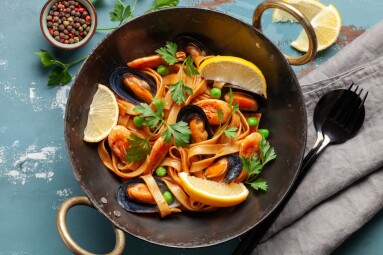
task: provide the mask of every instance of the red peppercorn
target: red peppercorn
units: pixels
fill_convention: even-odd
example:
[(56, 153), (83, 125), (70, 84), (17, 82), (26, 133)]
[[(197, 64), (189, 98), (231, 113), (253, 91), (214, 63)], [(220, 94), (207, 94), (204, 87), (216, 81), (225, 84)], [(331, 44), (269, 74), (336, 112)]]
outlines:
[(69, 33), (69, 37), (72, 38), (75, 36), (71, 33)]
[(64, 43), (67, 44), (68, 44), (69, 41), (68, 40), (64, 40)]
[(88, 14), (85, 18), (86, 21), (89, 22), (91, 21), (91, 16), (89, 15)]
[(59, 4), (57, 1), (54, 5), (57, 7)]
[(78, 33), (82, 36), (84, 33), (85, 32), (81, 31)]
[(86, 10), (83, 8), (78, 8), (79, 13), (80, 12), (84, 12)]
[(54, 31), (53, 30), (51, 27), (49, 30), (50, 35), (54, 36), (53, 35)]
[(65, 39), (61, 38), (60, 41), (62, 43), (64, 43)]

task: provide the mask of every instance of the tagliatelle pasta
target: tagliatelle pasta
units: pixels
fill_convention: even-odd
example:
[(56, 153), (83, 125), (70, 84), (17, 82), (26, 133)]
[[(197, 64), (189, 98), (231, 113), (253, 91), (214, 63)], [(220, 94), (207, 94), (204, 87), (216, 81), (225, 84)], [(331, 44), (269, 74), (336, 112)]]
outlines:
[[(207, 57), (193, 53), (189, 59), (189, 52), (184, 52), (176, 63), (166, 66), (168, 73), (161, 75), (154, 69), (156, 65), (152, 62), (165, 63), (161, 55), (151, 56), (128, 63), (129, 68), (118, 71), (119, 78), (114, 86), (126, 86), (133, 99), (125, 98), (116, 92), (116, 97), (119, 110), (119, 118), (117, 126), (113, 128), (108, 137), (98, 144), (98, 153), (101, 160), (108, 169), (121, 178), (124, 183), (140, 178), (146, 186), (142, 192), (146, 192), (148, 196), (142, 198), (138, 195), (129, 195), (129, 185), (124, 188), (130, 203), (149, 204), (156, 204), (161, 217), (184, 210), (193, 211), (215, 211), (216, 207), (194, 199), (198, 196), (186, 193), (178, 174), (185, 172), (189, 175), (216, 182), (240, 183), (246, 181), (249, 177), (247, 170), (242, 165), (241, 159), (259, 159), (259, 144), (263, 138), (257, 132), (261, 114), (257, 110), (257, 101), (251, 97), (249, 91), (236, 94), (241, 88), (233, 86), (233, 90), (226, 87), (225, 83), (215, 84), (213, 80), (208, 80), (197, 74), (190, 75), (189, 66), (184, 63), (191, 59), (197, 67)], [(172, 202), (166, 201), (156, 179), (161, 179), (177, 202), (176, 208)], [(255, 110), (241, 111), (241, 97), (245, 96), (253, 100), (256, 106)], [(226, 102), (223, 94), (221, 98), (212, 98), (208, 91), (213, 87), (219, 87), (226, 96)], [(140, 93), (148, 93), (152, 94), (152, 102), (146, 103), (141, 100)], [(250, 117), (257, 117), (258, 125), (250, 127), (247, 120)], [(157, 167), (164, 167), (166, 171), (166, 176), (156, 176)], [(230, 155), (235, 155), (237, 160), (234, 168)], [(134, 67), (134, 63), (139, 63), (139, 68)], [(203, 111), (194, 111), (199, 108)], [(178, 101), (185, 97), (181, 103)]]

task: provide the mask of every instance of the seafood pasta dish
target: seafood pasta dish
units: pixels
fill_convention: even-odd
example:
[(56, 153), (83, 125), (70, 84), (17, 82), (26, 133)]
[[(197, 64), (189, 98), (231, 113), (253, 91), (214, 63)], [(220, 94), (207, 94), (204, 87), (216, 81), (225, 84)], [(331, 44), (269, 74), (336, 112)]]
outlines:
[[(104, 166), (121, 179), (121, 186), (116, 192), (118, 202), (125, 210), (136, 213), (159, 213), (161, 217), (184, 211), (202, 212), (213, 211), (221, 207), (235, 206), (245, 201), (250, 189), (267, 191), (267, 181), (260, 177), (263, 166), (276, 158), (276, 153), (267, 140), (269, 133), (268, 127), (262, 127), (261, 118), (267, 103), (266, 82), (261, 70), (251, 62), (235, 56), (221, 56), (215, 55), (196, 39), (186, 36), (179, 36), (150, 55), (131, 61), (125, 66), (118, 67), (110, 75), (108, 84), (100, 85), (96, 94), (103, 90), (111, 99), (105, 100), (113, 107), (107, 108), (95, 94), (91, 104), (84, 136), (85, 142), (98, 142), (98, 154)], [(114, 118), (113, 122), (107, 124), (98, 118), (96, 126), (95, 115), (97, 102), (105, 119)], [(97, 129), (101, 134), (92, 139), (89, 134)]]

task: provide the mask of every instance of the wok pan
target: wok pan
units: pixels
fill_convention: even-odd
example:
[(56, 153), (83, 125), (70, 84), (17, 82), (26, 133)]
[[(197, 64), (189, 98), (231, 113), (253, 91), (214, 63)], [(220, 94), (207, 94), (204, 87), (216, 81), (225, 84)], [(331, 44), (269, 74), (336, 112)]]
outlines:
[[(77, 204), (87, 204), (95, 207), (116, 226), (117, 240), (114, 254), (121, 254), (124, 244), (124, 234), (121, 230), (134, 236), (152, 243), (170, 247), (185, 248), (203, 247), (218, 244), (240, 236), (264, 221), (283, 199), (294, 182), (304, 154), (307, 127), (305, 106), (299, 84), (290, 64), (303, 64), (312, 59), (316, 52), (316, 37), (308, 20), (296, 9), (284, 3), (273, 1), (267, 1), (258, 6), (254, 13), (254, 27), (228, 15), (215, 11), (197, 8), (178, 7), (160, 10), (143, 15), (130, 21), (110, 34), (95, 48), (81, 68), (71, 89), (67, 104), (65, 119), (65, 138), (68, 154), (75, 177), (88, 197), (73, 198), (63, 203), (59, 210), (57, 221), (60, 234), (70, 250), (76, 253), (89, 254), (76, 244), (70, 236), (65, 225), (65, 217), (68, 209)], [(176, 36), (185, 33), (192, 34), (204, 39), (203, 42), (218, 55), (231, 55), (244, 58), (256, 64), (264, 74), (267, 83), (268, 105), (262, 117), (262, 127), (268, 128), (271, 133), (269, 140), (277, 153), (277, 159), (264, 169), (262, 176), (268, 181), (268, 192), (258, 192), (251, 190), (247, 200), (236, 207), (224, 208), (208, 213), (181, 213), (162, 219), (156, 214), (150, 215), (134, 214), (123, 210), (116, 200), (116, 191), (121, 183), (119, 179), (102, 164), (97, 153), (97, 144), (86, 143), (82, 140), (90, 103), (99, 83), (107, 85), (109, 75), (116, 67), (125, 66), (128, 61), (140, 57), (149, 55)], [(301, 57), (288, 59), (262, 34), (260, 20), (263, 11), (269, 8), (280, 8), (288, 11), (299, 20), (310, 36), (310, 51)]]

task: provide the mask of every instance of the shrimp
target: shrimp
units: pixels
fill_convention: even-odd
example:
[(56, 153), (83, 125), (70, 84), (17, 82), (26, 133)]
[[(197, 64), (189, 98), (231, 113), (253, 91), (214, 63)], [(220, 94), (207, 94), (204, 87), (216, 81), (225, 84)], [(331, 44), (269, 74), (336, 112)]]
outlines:
[[(137, 68), (139, 69), (147, 67), (150, 68), (156, 68), (160, 65), (166, 65), (167, 63), (162, 57), (160, 54), (155, 54), (157, 55), (153, 55), (140, 58), (133, 60), (127, 63), (128, 66), (132, 68)], [(181, 51), (176, 53), (176, 56), (178, 60), (183, 61), (186, 57), (186, 53)]]
[(251, 158), (254, 153), (258, 153), (259, 151), (259, 144), (263, 138), (259, 133), (255, 132), (247, 136), (242, 142), (240, 146), (240, 149), (239, 154), (242, 158), (242, 156), (249, 158), (250, 156)]
[(108, 139), (108, 143), (113, 153), (123, 161), (125, 161), (126, 153), (127, 155), (127, 150), (130, 146), (128, 139), (130, 137), (131, 133), (126, 127), (119, 125), (115, 125), (117, 126), (113, 127), (109, 134)]

